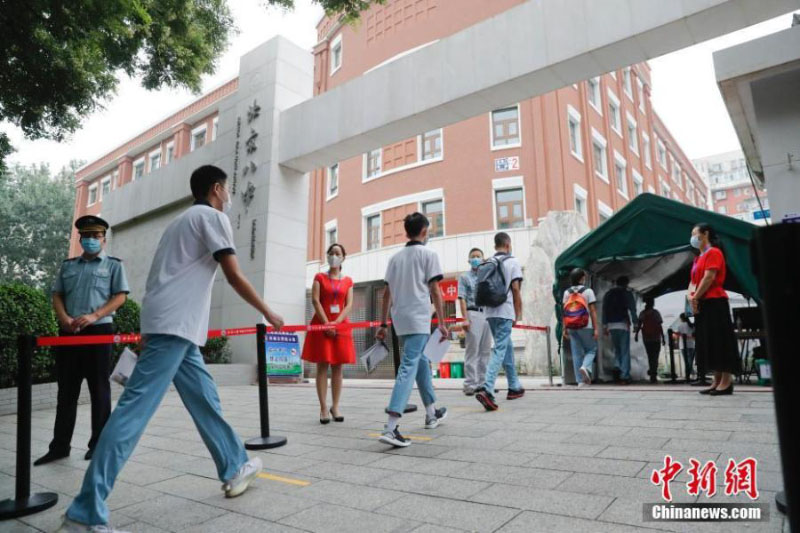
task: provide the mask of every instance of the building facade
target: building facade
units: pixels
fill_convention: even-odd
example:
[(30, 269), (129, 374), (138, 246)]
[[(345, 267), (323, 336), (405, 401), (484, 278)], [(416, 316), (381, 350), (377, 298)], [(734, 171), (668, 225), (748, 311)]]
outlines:
[(765, 189), (753, 188), (743, 151), (733, 151), (694, 160), (693, 164), (709, 185), (712, 210), (716, 212), (753, 223), (760, 224), (765, 224), (769, 218), (765, 210), (769, 210), (769, 204)]

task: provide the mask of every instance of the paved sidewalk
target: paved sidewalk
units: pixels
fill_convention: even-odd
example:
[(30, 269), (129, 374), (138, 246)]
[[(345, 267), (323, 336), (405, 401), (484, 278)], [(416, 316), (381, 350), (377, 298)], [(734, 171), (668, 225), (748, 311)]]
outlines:
[[(760, 388), (737, 387), (734, 397), (700, 397), (693, 388), (660, 387), (531, 388), (524, 398), (509, 403), (500, 392), (501, 410), (489, 414), (475, 400), (441, 385), (439, 404), (449, 407), (448, 421), (435, 430), (423, 430), (423, 413), (412, 413), (401, 419), (401, 433), (416, 439), (411, 448), (394, 450), (377, 442), (391, 383), (366, 383), (347, 381), (341, 409), (346, 421), (320, 426), (314, 384), (270, 387), (273, 433), (288, 436), (288, 445), (260, 454), (266, 470), (244, 496), (225, 500), (212, 462), (176, 392), (169, 393), (119, 479), (109, 501), (114, 525), (139, 533), (170, 531), (211, 532), (440, 532), (457, 531), (504, 532), (625, 532), (652, 529), (675, 531), (788, 531), (788, 525), (774, 506), (774, 493), (782, 487), (772, 396)], [(728, 459), (758, 458), (759, 502), (770, 503), (770, 521), (750, 524), (647, 522), (642, 521), (642, 503), (660, 501), (660, 489), (650, 483), (649, 476), (668, 453), (686, 465), (690, 457), (718, 461), (718, 487), (724, 487), (724, 469)], [(80, 406), (72, 457), (33, 470), (34, 491), (51, 490), (61, 495), (57, 508), (16, 521), (0, 522), (0, 532), (55, 531), (65, 508), (78, 490), (86, 464), (82, 458), (89, 435), (89, 406)], [(225, 414), (244, 439), (258, 434), (256, 387), (224, 387), (220, 389)], [(15, 416), (0, 417), (0, 500), (14, 495)], [(52, 432), (53, 410), (33, 413), (33, 458), (45, 451)], [(686, 471), (671, 484), (676, 502), (697, 501), (686, 493)], [(713, 501), (730, 502), (731, 498), (716, 495)]]

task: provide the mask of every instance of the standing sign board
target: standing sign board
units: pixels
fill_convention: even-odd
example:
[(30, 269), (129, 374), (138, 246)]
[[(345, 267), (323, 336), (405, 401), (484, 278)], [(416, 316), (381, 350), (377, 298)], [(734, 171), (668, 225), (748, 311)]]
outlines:
[(302, 366), (300, 356), (299, 340), (297, 334), (273, 333), (267, 333), (265, 345), (266, 343), (267, 374), (271, 377), (296, 377), (302, 375)]

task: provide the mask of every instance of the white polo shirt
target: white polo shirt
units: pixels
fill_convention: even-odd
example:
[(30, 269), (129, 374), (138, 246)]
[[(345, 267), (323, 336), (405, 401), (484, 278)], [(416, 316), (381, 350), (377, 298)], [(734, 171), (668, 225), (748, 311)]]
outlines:
[[(504, 276), (506, 283), (507, 298), (505, 302), (499, 306), (495, 307), (484, 307), (484, 313), (487, 318), (500, 318), (515, 321), (516, 317), (511, 289), (512, 282), (518, 280), (522, 282), (523, 278), (521, 265), (517, 259), (513, 256), (509, 256), (502, 262)], [(505, 255), (498, 253), (494, 257)]]
[(223, 255), (235, 253), (233, 234), (228, 216), (207, 204), (198, 203), (189, 208), (172, 222), (164, 232), (158, 245), (148, 276), (141, 312), (141, 333), (174, 335), (189, 340), (199, 346), (204, 345), (207, 339), (212, 287), (219, 260)]
[(423, 334), (431, 334), (431, 301), (429, 283), (443, 279), (443, 271), (437, 254), (418, 241), (412, 241), (390, 259), (384, 280), (390, 289), (392, 301), (391, 314), (392, 323), (398, 335)]

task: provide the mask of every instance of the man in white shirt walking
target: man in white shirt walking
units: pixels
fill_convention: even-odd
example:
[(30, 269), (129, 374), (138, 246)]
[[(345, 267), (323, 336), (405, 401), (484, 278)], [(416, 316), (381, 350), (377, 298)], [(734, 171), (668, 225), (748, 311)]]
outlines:
[(243, 444), (231, 427), (223, 418), (216, 386), (205, 366), (199, 348), (206, 343), (212, 288), (218, 262), (235, 291), (279, 330), (284, 320), (267, 306), (240, 270), (236, 256), (231, 225), (227, 215), (223, 214), (231, 205), (226, 173), (214, 166), (202, 166), (192, 173), (190, 184), (195, 203), (168, 226), (159, 242), (147, 281), (141, 314), (141, 329), (144, 347), (127, 385), (101, 435), (79, 493), (68, 509), (61, 531), (114, 531), (108, 524), (109, 512), (105, 502), (121, 469), (130, 455), (172, 382), (176, 387), (215, 463), (226, 497), (234, 497), (243, 493), (262, 468), (260, 458), (248, 460)]
[(514, 349), (511, 337), (512, 327), (522, 320), (521, 284), (523, 280), (521, 265), (517, 259), (511, 255), (512, 248), (510, 236), (504, 232), (498, 232), (494, 238), (496, 255), (489, 260), (498, 262), (503, 275), (507, 296), (504, 302), (497, 307), (484, 307), (485, 315), (494, 339), (494, 347), (481, 390), (475, 396), (488, 412), (499, 409), (494, 396), (494, 387), (501, 365), (505, 371), (508, 384), (507, 400), (520, 399), (526, 393), (518, 378), (514, 358)]
[[(409, 240), (404, 248), (390, 259), (385, 278), (386, 285), (383, 300), (382, 323), (377, 335), (378, 340), (385, 340), (390, 306), (392, 324), (403, 343), (403, 354), (388, 408), (389, 418), (379, 441), (397, 447), (405, 447), (412, 443), (398, 432), (398, 423), (407, 404), (415, 379), (426, 411), (425, 429), (434, 429), (446, 417), (447, 411), (445, 407), (436, 409), (430, 362), (423, 352), (430, 335), (430, 304), (432, 299), (437, 317), (445, 317), (443, 300), (439, 286), (443, 273), (437, 254), (425, 246), (428, 236), (429, 221), (422, 213), (412, 213), (404, 218), (404, 228)], [(443, 342), (447, 342), (449, 334), (447, 327), (441, 320), (437, 326), (443, 337)]]

